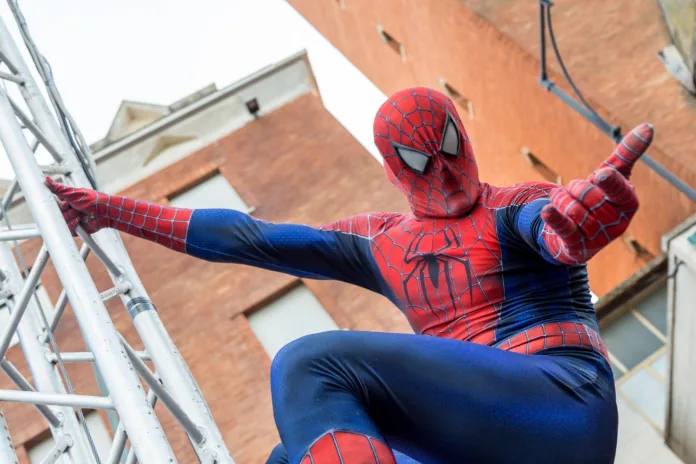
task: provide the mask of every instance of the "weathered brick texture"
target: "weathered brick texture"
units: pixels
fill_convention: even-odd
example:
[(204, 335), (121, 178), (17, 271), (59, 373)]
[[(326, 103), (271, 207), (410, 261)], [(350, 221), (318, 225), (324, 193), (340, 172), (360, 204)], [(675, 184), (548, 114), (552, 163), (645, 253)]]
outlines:
[[(519, 149), (527, 147), (567, 182), (575, 178), (585, 178), (613, 149), (613, 142), (557, 98), (538, 85), (539, 62), (534, 55), (538, 26), (535, 14), (538, 2), (499, 0), (446, 0), (430, 1), (350, 0), (342, 10), (336, 2), (317, 2), (310, 0), (289, 0), (296, 9), (387, 95), (406, 87), (421, 86), (439, 88), (441, 77), (473, 104), (474, 120), (463, 119), (479, 162), (481, 178), (497, 186), (532, 180), (544, 180), (523, 158)], [(600, 88), (596, 93), (600, 106), (605, 101), (626, 120), (609, 119), (627, 129), (645, 120), (656, 123), (657, 133), (651, 156), (696, 187), (693, 117), (684, 97), (666, 73), (658, 74), (655, 53), (664, 43), (664, 32), (654, 25), (658, 7), (648, 0), (612, 2), (567, 0), (555, 8), (563, 49), (590, 89)], [(642, 205), (625, 235), (634, 237), (655, 255), (660, 254), (660, 237), (696, 211), (696, 205), (640, 162), (632, 175)], [(615, 241), (588, 264), (592, 289), (601, 297), (646, 263), (632, 254), (622, 240)], [(405, 46), (406, 60), (383, 42), (377, 32), (377, 24)], [(663, 143), (680, 156), (666, 155), (661, 149)], [(563, 77), (551, 71), (551, 78), (563, 87)], [(665, 119), (665, 115), (677, 112), (683, 116)], [(655, 61), (646, 61), (647, 49)], [(581, 40), (594, 44), (590, 50)], [(649, 67), (651, 80), (645, 76)]]

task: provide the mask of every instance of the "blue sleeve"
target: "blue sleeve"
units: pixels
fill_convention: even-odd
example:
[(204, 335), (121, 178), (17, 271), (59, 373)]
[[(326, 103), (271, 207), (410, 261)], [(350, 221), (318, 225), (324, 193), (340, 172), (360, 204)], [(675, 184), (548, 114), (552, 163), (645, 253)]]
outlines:
[(199, 209), (194, 211), (190, 221), (186, 242), (186, 254), (209, 261), (242, 264), (285, 273), (303, 278), (340, 280), (380, 292), (380, 286), (372, 271), (374, 269), (369, 239), (336, 231), (325, 231), (307, 225), (289, 224), (275, 224), (259, 220), (238, 211), (223, 209)]
[(506, 208), (503, 218), (506, 223), (504, 229), (508, 243), (523, 242), (518, 245), (529, 247), (546, 261), (553, 264), (559, 264), (548, 251), (542, 235), (544, 224), (540, 214), (543, 207), (549, 202), (549, 198), (542, 198), (520, 205), (512, 205)]

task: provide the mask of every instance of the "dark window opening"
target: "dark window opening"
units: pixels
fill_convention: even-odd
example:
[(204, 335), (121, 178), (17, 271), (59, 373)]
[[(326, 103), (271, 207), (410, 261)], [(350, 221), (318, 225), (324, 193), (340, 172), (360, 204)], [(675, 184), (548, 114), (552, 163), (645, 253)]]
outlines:
[(377, 25), (377, 30), (380, 36), (385, 43), (391, 48), (395, 51), (400, 54), (401, 57), (404, 62), (406, 58), (404, 46), (398, 41), (390, 34), (383, 29), (381, 25)]
[(615, 321), (602, 329), (602, 338), (608, 350), (623, 367), (628, 371), (634, 368), (662, 347), (665, 344), (637, 318), (630, 312), (623, 315)]
[(624, 236), (623, 240), (626, 245), (631, 253), (637, 258), (642, 260), (649, 261), (653, 259), (656, 256), (651, 252), (633, 237), (629, 236)]
[(473, 105), (471, 101), (465, 97), (457, 90), (448, 83), (444, 78), (440, 78), (440, 86), (444, 93), (454, 101), (456, 105), (467, 112), (470, 120), (474, 119)]
[(522, 156), (523, 155), (531, 167), (536, 171), (546, 180), (553, 183), (562, 184), (562, 176), (552, 169), (531, 152), (526, 146), (521, 149)]

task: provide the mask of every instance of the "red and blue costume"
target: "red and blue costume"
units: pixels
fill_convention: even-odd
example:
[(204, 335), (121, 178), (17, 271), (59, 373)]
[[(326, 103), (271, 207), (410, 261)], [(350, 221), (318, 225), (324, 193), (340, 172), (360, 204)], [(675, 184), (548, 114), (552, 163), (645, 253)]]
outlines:
[(79, 224), (90, 233), (109, 226), (205, 260), (250, 265), (306, 278), (337, 279), (383, 294), (403, 311), (417, 335), (340, 331), (310, 335), (290, 343), (276, 355), (270, 372), (275, 418), (282, 441), (269, 458), (269, 463), (326, 464), (417, 462), (428, 463), (491, 462), (613, 462), (616, 444), (617, 416), (613, 380), (590, 297), (585, 262), (625, 230), (639, 203), (628, 179), (632, 166), (652, 141), (650, 125), (637, 126), (587, 180), (572, 181), (567, 188), (548, 183), (528, 183), (502, 188), (480, 182), (472, 147), (452, 101), (435, 90), (414, 87), (391, 96), (380, 108), (374, 122), (375, 139), (389, 179), (408, 197), (412, 213), (367, 213), (319, 227), (265, 222), (233, 210), (177, 209), (49, 182), (73, 231)]

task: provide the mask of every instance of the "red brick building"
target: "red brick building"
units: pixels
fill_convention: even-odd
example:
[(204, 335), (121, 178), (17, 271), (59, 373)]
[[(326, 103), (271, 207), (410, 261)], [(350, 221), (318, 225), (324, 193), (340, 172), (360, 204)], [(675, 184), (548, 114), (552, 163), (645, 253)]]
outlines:
[[(571, 108), (539, 85), (539, 2), (499, 0), (381, 1), (353, 0), (326, 2), (290, 0), (291, 4), (341, 52), (387, 95), (400, 89), (417, 85), (444, 89), (460, 106), (478, 160), (482, 179), (498, 186), (531, 180), (567, 181), (585, 177), (613, 151), (614, 143)], [(657, 134), (649, 154), (692, 187), (696, 185), (696, 117), (693, 101), (655, 55), (672, 41), (658, 4), (652, 0), (589, 1), (583, 0), (559, 0), (553, 8), (554, 30), (561, 53), (577, 85), (602, 116), (626, 131), (645, 120), (654, 124)], [(696, 210), (696, 205), (640, 162), (633, 177), (642, 206), (624, 237), (603, 250), (588, 264), (592, 289), (599, 296), (607, 293), (660, 253), (660, 238)], [(570, 93), (549, 48), (550, 78)]]

